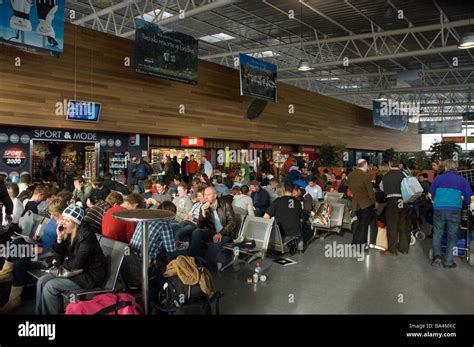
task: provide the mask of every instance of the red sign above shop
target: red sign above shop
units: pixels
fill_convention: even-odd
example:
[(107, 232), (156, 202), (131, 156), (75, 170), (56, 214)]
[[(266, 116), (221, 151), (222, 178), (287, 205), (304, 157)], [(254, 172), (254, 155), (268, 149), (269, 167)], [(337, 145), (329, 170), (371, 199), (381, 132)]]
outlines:
[(186, 147), (204, 147), (204, 139), (202, 138), (183, 137), (182, 137), (181, 140), (181, 146)]
[(316, 147), (308, 146), (299, 146), (299, 152), (302, 153), (312, 153), (316, 152)]
[(273, 147), (274, 146), (270, 144), (254, 143), (249, 143), (249, 149), (258, 149), (271, 150)]
[(465, 137), (463, 136), (451, 136), (447, 137), (443, 136), (442, 139), (443, 142), (448, 142), (461, 143), (465, 143)]

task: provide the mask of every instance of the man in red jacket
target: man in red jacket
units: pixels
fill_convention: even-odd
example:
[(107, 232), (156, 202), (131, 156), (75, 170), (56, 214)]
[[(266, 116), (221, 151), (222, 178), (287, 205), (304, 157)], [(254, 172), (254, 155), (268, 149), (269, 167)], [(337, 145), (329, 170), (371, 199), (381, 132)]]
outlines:
[(189, 182), (191, 182), (194, 176), (194, 175), (198, 173), (199, 166), (197, 161), (194, 159), (194, 155), (191, 155), (189, 160), (186, 165), (186, 171), (188, 175)]
[(132, 193), (125, 198), (123, 204), (112, 207), (106, 212), (103, 218), (102, 225), (102, 235), (125, 243), (129, 243), (134, 233), (136, 226), (134, 222), (130, 222), (117, 219), (113, 217), (113, 213), (119, 211), (128, 209), (133, 210), (139, 208), (144, 208), (145, 203), (143, 198), (140, 194), (136, 193)]

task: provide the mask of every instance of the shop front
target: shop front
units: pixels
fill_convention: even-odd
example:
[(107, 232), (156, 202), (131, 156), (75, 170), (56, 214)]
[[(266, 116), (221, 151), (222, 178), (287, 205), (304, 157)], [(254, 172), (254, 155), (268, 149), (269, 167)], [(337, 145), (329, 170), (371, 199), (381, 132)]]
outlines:
[(292, 154), (293, 156), (297, 154), (297, 150), (295, 146), (289, 145), (274, 145), (273, 148), (273, 161), (276, 168), (278, 172), (278, 176), (282, 174), (285, 162)]
[(22, 174), (27, 173), (31, 174), (33, 181), (44, 181), (55, 180), (63, 187), (71, 188), (71, 179), (76, 176), (81, 176), (87, 179), (102, 175), (106, 172), (111, 172), (115, 179), (126, 177), (126, 169), (131, 155), (143, 156), (148, 154), (148, 136), (77, 131), (73, 130), (61, 130), (37, 128), (20, 128), (0, 127), (0, 144), (2, 160), (0, 164), (0, 171), (7, 173), (10, 179), (14, 180)]

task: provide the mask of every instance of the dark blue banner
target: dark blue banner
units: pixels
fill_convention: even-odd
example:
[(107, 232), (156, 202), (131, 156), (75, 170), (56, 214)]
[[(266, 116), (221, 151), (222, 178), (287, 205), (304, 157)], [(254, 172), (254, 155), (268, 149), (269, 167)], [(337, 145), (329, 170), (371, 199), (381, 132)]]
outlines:
[(240, 77), (241, 95), (251, 96), (258, 99), (268, 100), (276, 102), (277, 98), (277, 66), (259, 59), (254, 58), (247, 55), (241, 54), (239, 55), (240, 67)]
[(162, 29), (158, 25), (150, 23), (141, 19), (136, 19), (135, 54), (135, 71), (141, 73), (195, 85), (197, 84), (198, 70), (198, 41), (191, 36), (179, 32)]
[(407, 131), (408, 127), (408, 120), (409, 118), (407, 114), (403, 114), (400, 110), (393, 107), (391, 105), (388, 101), (373, 101), (373, 124), (377, 126), (403, 131)]
[(52, 53), (59, 54), (63, 53), (64, 47), (64, 0), (0, 0), (0, 43), (34, 53)]

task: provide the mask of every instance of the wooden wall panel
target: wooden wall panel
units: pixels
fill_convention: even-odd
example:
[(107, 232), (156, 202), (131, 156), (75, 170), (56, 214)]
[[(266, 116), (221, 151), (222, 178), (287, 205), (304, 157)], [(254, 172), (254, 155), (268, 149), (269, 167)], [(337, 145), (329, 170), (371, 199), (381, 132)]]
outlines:
[[(238, 71), (204, 61), (199, 61), (199, 84), (194, 86), (137, 74), (132, 67), (123, 66), (125, 57), (130, 57), (133, 61), (134, 42), (72, 25), (65, 24), (65, 54), (60, 58), (28, 54), (20, 51), (0, 46), (0, 124), (9, 125), (47, 127), (170, 136), (187, 136), (238, 141), (257, 141), (282, 144), (320, 145), (324, 143), (345, 143), (349, 148), (372, 149), (384, 149), (391, 147), (401, 151), (420, 150), (421, 138), (412, 124), (408, 132), (400, 132), (373, 126), (371, 111), (357, 106), (281, 83), (278, 87), (278, 103), (270, 103), (258, 119), (248, 120), (243, 117), (252, 99), (239, 96), (239, 80)], [(55, 104), (69, 98), (102, 102), (102, 112), (99, 124), (68, 122), (63, 117), (55, 115)], [(21, 57), (21, 67), (14, 67), (15, 57)], [(295, 114), (288, 114), (288, 104), (294, 104)], [(179, 114), (179, 105), (185, 105), (185, 114)]]

